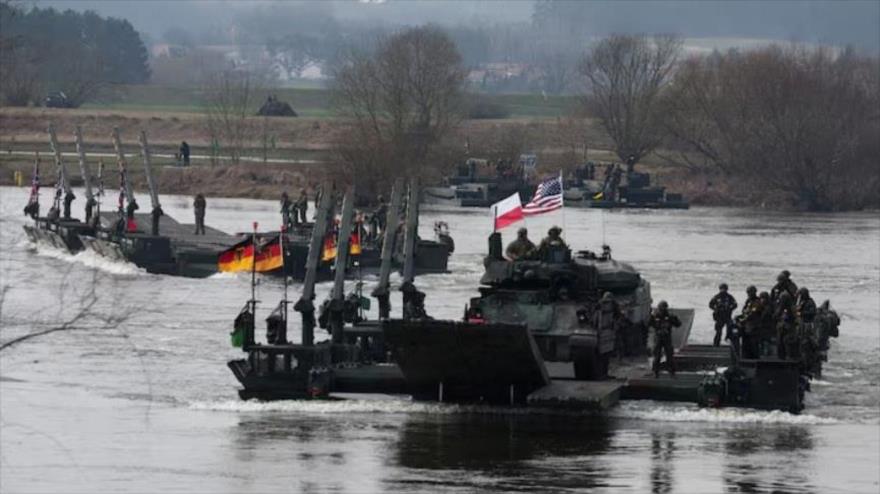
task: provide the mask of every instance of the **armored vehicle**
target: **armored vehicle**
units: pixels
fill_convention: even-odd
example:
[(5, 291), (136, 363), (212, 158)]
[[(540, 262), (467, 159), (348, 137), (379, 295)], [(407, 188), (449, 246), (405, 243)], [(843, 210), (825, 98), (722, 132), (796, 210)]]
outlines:
[[(643, 354), (647, 335), (646, 325), (651, 309), (650, 285), (631, 265), (613, 260), (608, 247), (602, 255), (580, 250), (573, 257), (571, 250), (564, 245), (554, 247), (523, 260), (509, 261), (501, 256), (501, 235), (495, 232), (489, 239), (489, 254), (485, 260), (485, 272), (481, 280), (480, 296), (472, 299), (467, 310), (467, 320), (494, 324), (525, 324), (531, 333), (544, 360), (552, 362), (573, 362), (576, 379), (600, 379), (607, 376), (610, 354)], [(603, 318), (602, 303), (610, 309)], [(607, 291), (606, 300), (600, 300)]]
[(465, 207), (486, 207), (514, 193), (519, 193), (524, 202), (531, 198), (535, 187), (531, 180), (536, 166), (536, 159), (534, 155), (521, 155), (518, 162), (501, 159), (497, 161), (471, 158), (456, 168), (456, 174), (446, 178), (446, 186), (424, 188), (421, 195), (421, 200), (426, 203), (433, 204), (455, 205)]
[(651, 183), (651, 177), (649, 173), (635, 171), (635, 161), (629, 160), (626, 165), (626, 170), (615, 164), (606, 165), (604, 178), (600, 178), (597, 173), (597, 165), (591, 162), (577, 168), (566, 181), (565, 188), (566, 205), (599, 208), (689, 209), (689, 202), (679, 193), (668, 192), (666, 188)]

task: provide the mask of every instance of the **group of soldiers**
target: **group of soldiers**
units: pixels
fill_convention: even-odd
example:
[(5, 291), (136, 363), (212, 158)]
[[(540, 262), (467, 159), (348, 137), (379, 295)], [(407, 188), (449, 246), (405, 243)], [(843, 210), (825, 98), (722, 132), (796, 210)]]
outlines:
[(710, 301), (709, 306), (712, 310), (715, 323), (714, 346), (720, 346), (722, 330), (726, 330), (725, 339), (729, 340), (734, 358), (755, 359), (774, 355), (780, 359), (796, 360), (802, 362), (803, 370), (810, 374), (819, 374), (828, 348), (828, 338), (837, 336), (839, 319), (827, 300), (818, 308), (806, 287), (798, 287), (791, 279), (790, 271), (784, 270), (777, 277), (777, 282), (770, 291), (758, 292), (756, 286), (749, 286), (746, 290), (747, 297), (739, 315), (733, 315), (738, 303), (728, 291), (728, 286), (723, 283), (719, 286), (719, 292)]
[(508, 245), (505, 250), (505, 255), (510, 261), (521, 260), (546, 260), (547, 255), (553, 250), (565, 249), (567, 246), (565, 242), (561, 237), (562, 229), (557, 226), (553, 226), (549, 230), (547, 235), (537, 247), (528, 237), (528, 232), (526, 228), (520, 228), (517, 233), (517, 238)]

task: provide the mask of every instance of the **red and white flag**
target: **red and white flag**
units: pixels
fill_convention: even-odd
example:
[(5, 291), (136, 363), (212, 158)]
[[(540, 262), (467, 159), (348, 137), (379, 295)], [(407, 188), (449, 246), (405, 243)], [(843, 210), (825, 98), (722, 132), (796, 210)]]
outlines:
[(510, 196), (492, 205), (494, 217), (494, 231), (500, 230), (508, 226), (524, 219), (524, 215), (520, 198), (518, 193), (515, 193)]

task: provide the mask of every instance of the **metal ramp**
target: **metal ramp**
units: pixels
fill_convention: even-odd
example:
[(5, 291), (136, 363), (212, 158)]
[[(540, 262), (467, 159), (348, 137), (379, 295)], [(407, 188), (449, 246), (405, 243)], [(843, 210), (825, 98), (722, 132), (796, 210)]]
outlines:
[(463, 322), (424, 320), (415, 321), (387, 320), (381, 323), (386, 341), (407, 382), (411, 392), (416, 398), (449, 401), (483, 401), (493, 403), (524, 403), (531, 392), (550, 383), (544, 362), (531, 334), (524, 325), (476, 324)]

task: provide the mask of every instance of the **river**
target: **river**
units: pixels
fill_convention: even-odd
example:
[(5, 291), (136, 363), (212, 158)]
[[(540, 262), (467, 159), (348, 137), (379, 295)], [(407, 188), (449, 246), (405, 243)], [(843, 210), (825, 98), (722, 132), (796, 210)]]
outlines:
[[(654, 299), (697, 309), (692, 341), (709, 341), (712, 332), (708, 301), (724, 280), (741, 302), (748, 283), (769, 291), (780, 269), (789, 269), (796, 284), (809, 287), (818, 304), (828, 298), (842, 317), (841, 336), (834, 341), (823, 379), (814, 383), (803, 414), (741, 410), (704, 410), (682, 403), (626, 402), (604, 414), (575, 413), (417, 403), (397, 396), (335, 401), (255, 403), (237, 400), (237, 382), (224, 364), (241, 353), (228, 345), (232, 320), (250, 294), (247, 276), (219, 275), (199, 280), (147, 274), (132, 266), (82, 254), (74, 256), (29, 244), (23, 234), (25, 189), (0, 188), (0, 283), (3, 289), (0, 342), (66, 321), (93, 286), (96, 299), (94, 309), (104, 320), (75, 321), (73, 329), (34, 338), (0, 351), (0, 492), (505, 492), (878, 492), (880, 486), (880, 218), (877, 213), (801, 214), (725, 208), (695, 208), (685, 211), (601, 211), (571, 209), (528, 220), (532, 238), (539, 238), (553, 223), (564, 227), (566, 240), (576, 248), (598, 249), (605, 239), (616, 258), (631, 262), (651, 281)], [(433, 317), (458, 318), (469, 298), (475, 295), (491, 221), (485, 210), (425, 209), (422, 216), (422, 235), (429, 238), (434, 220), (448, 221), (457, 244), (448, 275), (423, 276), (416, 282), (427, 294), (427, 309)], [(280, 221), (275, 201), (208, 198), (207, 224), (231, 232), (247, 230), (253, 220), (270, 229)], [(192, 221), (191, 198), (162, 195), (163, 210), (179, 220)], [(277, 280), (262, 280), (257, 293), (265, 316), (281, 297), (282, 285)], [(327, 295), (329, 284), (319, 285), (318, 301)]]

